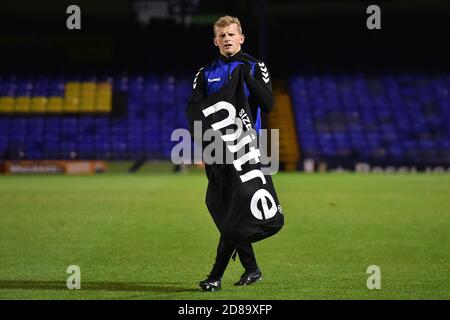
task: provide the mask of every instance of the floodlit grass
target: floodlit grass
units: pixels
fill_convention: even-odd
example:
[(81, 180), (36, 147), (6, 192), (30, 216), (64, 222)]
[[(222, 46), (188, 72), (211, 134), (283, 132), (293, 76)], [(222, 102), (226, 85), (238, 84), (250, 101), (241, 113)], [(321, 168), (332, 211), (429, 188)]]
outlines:
[[(207, 179), (202, 173), (174, 174), (166, 172), (137, 174), (107, 174), (91, 176), (0, 176), (0, 298), (7, 299), (450, 299), (450, 175), (316, 174), (281, 173), (273, 178), (285, 215), (285, 226), (277, 235), (253, 245), (263, 274), (263, 281), (248, 287), (236, 287), (232, 285), (243, 271), (239, 261), (231, 262), (224, 276), (222, 292), (201, 293), (196, 285), (210, 270), (215, 254), (218, 232), (204, 204)], [(81, 267), (81, 290), (66, 289), (67, 268), (70, 264)], [(381, 290), (367, 290), (367, 270), (371, 264), (381, 268)]]

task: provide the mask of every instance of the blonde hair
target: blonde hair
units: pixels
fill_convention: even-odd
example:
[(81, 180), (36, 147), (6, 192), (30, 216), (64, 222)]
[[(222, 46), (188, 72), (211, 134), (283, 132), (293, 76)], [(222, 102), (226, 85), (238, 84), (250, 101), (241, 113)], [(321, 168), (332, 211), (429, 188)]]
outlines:
[(214, 24), (214, 28), (213, 29), (215, 37), (216, 35), (216, 30), (219, 28), (223, 28), (228, 26), (232, 24), (236, 24), (241, 35), (242, 33), (242, 29), (241, 24), (238, 18), (231, 16), (227, 15), (219, 18)]

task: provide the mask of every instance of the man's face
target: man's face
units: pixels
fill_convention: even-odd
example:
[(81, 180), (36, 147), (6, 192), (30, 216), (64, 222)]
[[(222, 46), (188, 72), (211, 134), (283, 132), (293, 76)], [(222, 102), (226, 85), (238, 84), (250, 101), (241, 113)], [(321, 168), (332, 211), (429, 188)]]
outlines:
[(217, 28), (215, 37), (214, 42), (215, 46), (219, 47), (220, 53), (225, 56), (229, 57), (233, 55), (238, 52), (241, 48), (241, 46), (244, 41), (244, 35), (240, 33), (237, 24), (234, 23), (222, 28)]

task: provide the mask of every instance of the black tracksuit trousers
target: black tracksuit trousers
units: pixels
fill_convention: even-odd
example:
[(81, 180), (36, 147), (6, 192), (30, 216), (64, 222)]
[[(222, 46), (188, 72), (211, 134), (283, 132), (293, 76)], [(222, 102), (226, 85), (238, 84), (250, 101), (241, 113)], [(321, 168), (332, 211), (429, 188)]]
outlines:
[[(236, 244), (220, 237), (219, 243), (217, 249), (217, 253), (214, 265), (208, 278), (212, 280), (218, 280), (222, 277), (232, 256), (235, 251), (236, 251), (243, 266), (246, 272), (255, 272), (258, 268), (253, 248), (251, 243), (247, 244)], [(210, 211), (215, 212), (221, 215), (225, 215), (225, 211), (221, 210), (227, 210), (227, 205), (232, 200), (228, 198), (229, 194), (225, 189), (230, 187), (230, 181), (228, 174), (229, 166), (211, 165), (206, 165), (205, 167), (209, 182), (207, 193), (207, 204)]]
[(210, 274), (208, 278), (214, 280), (222, 278), (230, 259), (236, 249), (240, 261), (246, 272), (255, 272), (258, 268), (252, 246), (251, 244), (245, 244), (237, 245), (231, 242), (226, 242), (221, 236), (217, 249), (217, 254), (214, 265)]

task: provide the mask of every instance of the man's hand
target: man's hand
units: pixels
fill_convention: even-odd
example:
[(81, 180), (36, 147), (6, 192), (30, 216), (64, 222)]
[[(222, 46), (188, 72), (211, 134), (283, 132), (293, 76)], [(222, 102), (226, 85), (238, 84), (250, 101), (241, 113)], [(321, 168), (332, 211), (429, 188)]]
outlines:
[[(244, 58), (238, 57), (234, 57), (236, 61), (243, 63), (242, 67), (244, 68), (244, 79), (245, 83), (249, 89), (251, 98), (259, 105), (264, 112), (270, 112), (273, 106), (273, 102), (272, 89), (270, 79), (268, 76), (268, 71), (266, 66), (262, 62), (260, 63), (254, 64), (253, 76), (252, 73), (252, 63)], [(266, 73), (263, 77), (261, 69), (264, 67)]]
[(244, 68), (244, 81), (245, 81), (247, 85), (252, 81), (254, 80), (252, 76), (252, 64), (247, 60), (239, 56), (233, 56), (232, 59), (239, 62), (243, 63), (242, 67)]

